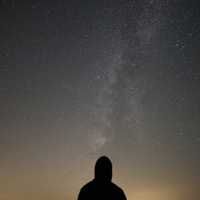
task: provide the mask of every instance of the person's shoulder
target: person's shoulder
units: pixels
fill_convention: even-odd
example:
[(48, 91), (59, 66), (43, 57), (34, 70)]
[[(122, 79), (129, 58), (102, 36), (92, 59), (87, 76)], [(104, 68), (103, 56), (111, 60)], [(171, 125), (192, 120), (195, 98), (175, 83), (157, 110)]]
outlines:
[(93, 184), (91, 180), (90, 182), (87, 183), (81, 188), (78, 196), (78, 200), (84, 200), (88, 198), (88, 195), (90, 192), (92, 184)]
[(121, 189), (123, 188), (121, 188), (117, 185), (115, 183), (111, 182), (111, 185), (113, 189), (115, 192), (115, 194), (116, 192), (121, 199), (126, 199), (126, 197), (124, 191)]
[(124, 193), (122, 189), (123, 188), (121, 188), (117, 185), (115, 183), (111, 182), (111, 184), (112, 188), (120, 193)]
[(87, 182), (81, 189), (82, 192), (86, 191), (92, 187), (93, 187), (94, 183), (93, 179), (92, 181)]

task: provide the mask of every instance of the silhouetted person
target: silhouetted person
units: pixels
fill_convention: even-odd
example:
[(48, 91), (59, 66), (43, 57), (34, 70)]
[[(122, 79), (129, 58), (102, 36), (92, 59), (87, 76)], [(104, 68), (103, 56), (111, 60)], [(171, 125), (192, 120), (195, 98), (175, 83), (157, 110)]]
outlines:
[(118, 186), (111, 182), (112, 178), (112, 164), (109, 158), (105, 156), (101, 156), (97, 161), (95, 167), (95, 178), (91, 181), (82, 187), (78, 196), (78, 200), (126, 200), (126, 197), (122, 189), (118, 187)]

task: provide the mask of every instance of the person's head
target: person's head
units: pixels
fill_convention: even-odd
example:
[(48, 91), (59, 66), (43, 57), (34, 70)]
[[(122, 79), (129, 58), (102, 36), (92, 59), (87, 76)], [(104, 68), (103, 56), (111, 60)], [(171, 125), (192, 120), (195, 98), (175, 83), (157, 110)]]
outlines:
[(95, 178), (97, 181), (106, 182), (110, 182), (112, 179), (112, 164), (111, 160), (107, 157), (105, 156), (100, 157), (96, 162), (95, 167)]

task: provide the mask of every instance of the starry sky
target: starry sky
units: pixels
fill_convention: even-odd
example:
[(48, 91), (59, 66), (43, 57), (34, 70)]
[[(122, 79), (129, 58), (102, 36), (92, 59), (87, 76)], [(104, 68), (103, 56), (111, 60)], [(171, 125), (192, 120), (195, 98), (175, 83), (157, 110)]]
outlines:
[(76, 199), (81, 186), (93, 178), (93, 170), (96, 159), (103, 154), (110, 157), (114, 164), (113, 181), (121, 186), (125, 192), (128, 200), (196, 200), (200, 198), (200, 193), (197, 187), (200, 183), (200, 160), (199, 156), (200, 148), (200, 13), (200, 0), (63, 0), (49, 1), (29, 0), (0, 0), (0, 200), (46, 200), (71, 200)]

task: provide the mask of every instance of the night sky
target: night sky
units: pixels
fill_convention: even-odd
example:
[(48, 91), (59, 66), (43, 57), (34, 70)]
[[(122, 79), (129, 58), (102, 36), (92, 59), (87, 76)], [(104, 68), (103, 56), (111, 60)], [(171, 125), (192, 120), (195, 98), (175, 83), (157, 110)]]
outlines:
[(200, 24), (200, 0), (64, 0), (49, 1), (39, 0), (18, 1), (14, 0), (0, 0), (0, 200), (76, 200), (80, 187), (93, 178), (95, 160), (102, 155), (106, 155), (110, 157), (114, 164), (113, 181), (123, 188), (129, 200), (200, 200), (200, 192), (198, 188), (200, 181)]

